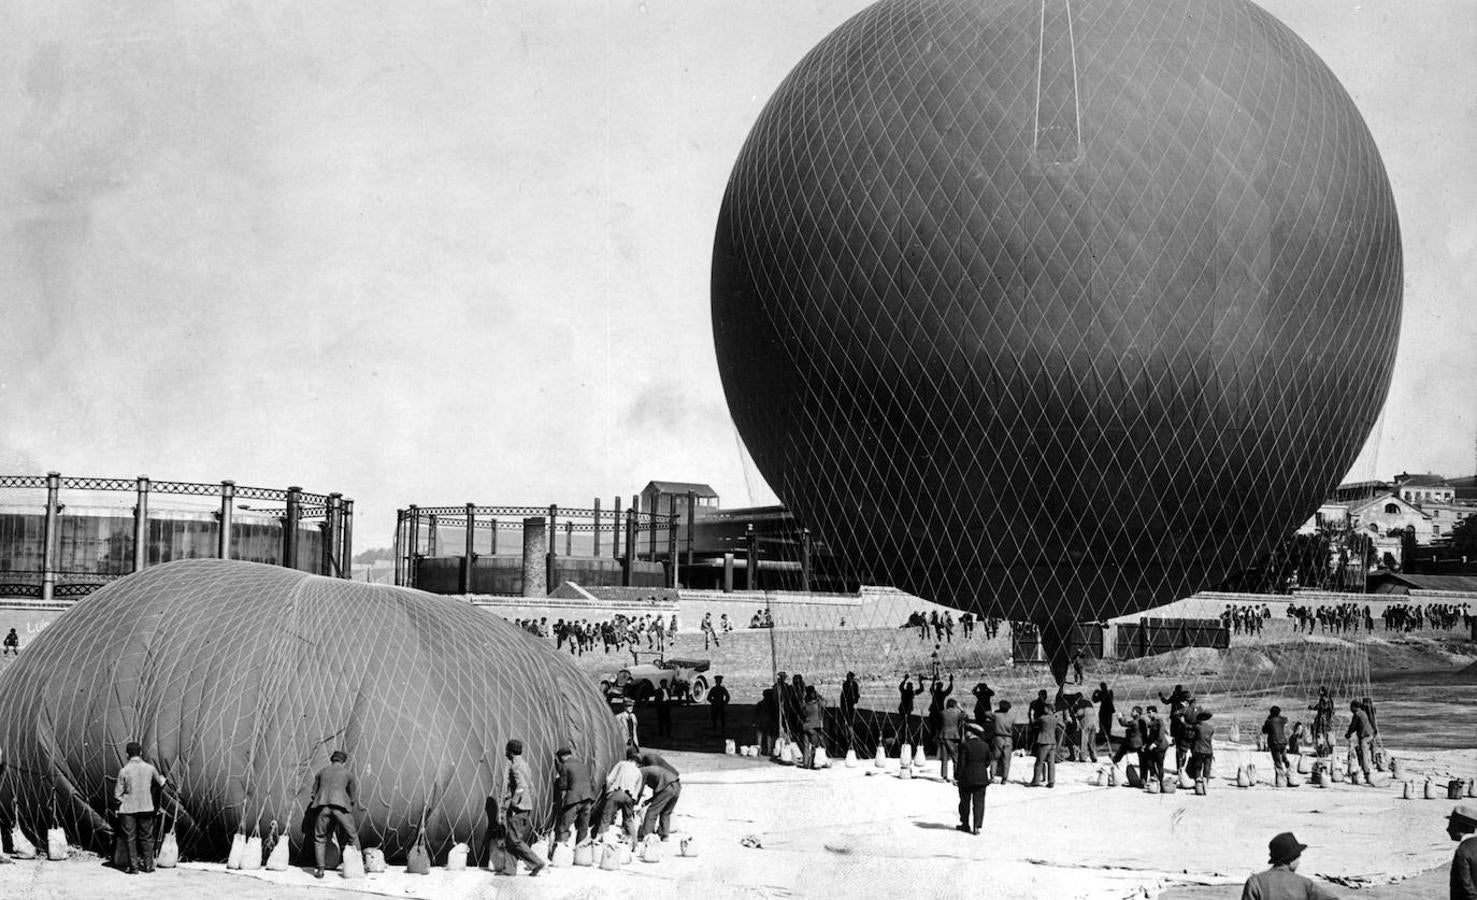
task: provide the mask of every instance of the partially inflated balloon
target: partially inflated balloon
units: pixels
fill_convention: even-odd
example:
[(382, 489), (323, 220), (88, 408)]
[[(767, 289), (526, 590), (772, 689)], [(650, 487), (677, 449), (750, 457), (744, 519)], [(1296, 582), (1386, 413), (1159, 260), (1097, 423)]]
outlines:
[(17, 799), (23, 828), (40, 834), (50, 821), (53, 798), (68, 833), (88, 844), (103, 847), (114, 780), (130, 740), (137, 740), (179, 794), (179, 846), (189, 858), (223, 857), (235, 832), (282, 823), (297, 846), (315, 774), (338, 748), (347, 751), (363, 808), (355, 812), (364, 846), (380, 846), (391, 859), (404, 856), (422, 819), (434, 853), (481, 835), (486, 795), (500, 792), (508, 771), (503, 749), (510, 738), (522, 739), (532, 771), (535, 817), (546, 826), (554, 751), (566, 742), (603, 772), (623, 746), (600, 692), (567, 659), (516, 626), (465, 602), (407, 589), (331, 579), (277, 567), (235, 561), (191, 560), (149, 568), (105, 587), (60, 617), (0, 677), (0, 739), (10, 770), (0, 789), (0, 808)]

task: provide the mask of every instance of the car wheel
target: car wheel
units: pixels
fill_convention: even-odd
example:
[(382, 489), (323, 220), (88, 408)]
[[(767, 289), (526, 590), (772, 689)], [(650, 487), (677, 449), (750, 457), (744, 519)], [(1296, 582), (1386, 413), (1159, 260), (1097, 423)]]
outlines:
[(706, 678), (702, 676), (698, 676), (691, 684), (689, 691), (690, 700), (695, 703), (700, 703), (704, 701), (708, 690), (708, 684)]

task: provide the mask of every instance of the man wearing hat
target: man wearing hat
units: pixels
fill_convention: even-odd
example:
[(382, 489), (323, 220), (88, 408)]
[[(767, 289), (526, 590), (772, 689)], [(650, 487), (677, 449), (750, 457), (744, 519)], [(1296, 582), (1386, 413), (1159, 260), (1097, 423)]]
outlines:
[(986, 790), (992, 780), (991, 745), (984, 740), (985, 730), (980, 724), (969, 722), (964, 725), (964, 739), (959, 743), (956, 776), (959, 798), (958, 810), (960, 822), (956, 829), (978, 836), (983, 821)]
[(358, 849), (359, 843), (353, 812), (357, 805), (357, 785), (354, 773), (345, 765), (349, 755), (343, 750), (334, 750), (330, 757), (330, 764), (316, 773), (310, 806), (316, 807), (317, 811), (314, 821), (315, 878), (324, 878), (326, 840), (329, 832), (335, 825), (346, 835), (349, 843)]
[(1477, 802), (1466, 800), (1457, 804), (1448, 818), (1447, 834), (1452, 840), (1460, 843), (1454, 855), (1450, 872), (1450, 897), (1454, 900), (1477, 900), (1477, 841), (1473, 838), (1477, 829)]
[(1271, 868), (1250, 877), (1245, 883), (1241, 900), (1337, 900), (1336, 896), (1320, 885), (1307, 878), (1296, 874), (1302, 851), (1308, 847), (1298, 842), (1292, 832), (1277, 834), (1269, 843), (1269, 860)]
[(529, 766), (523, 757), (524, 747), (522, 740), (512, 739), (506, 744), (505, 755), (509, 765), (503, 808), (506, 812), (504, 826), (506, 851), (516, 859), (522, 861), (530, 867), (530, 878), (539, 875), (546, 863), (532, 851), (527, 842), (532, 835), (531, 813), (533, 808), (532, 778)]

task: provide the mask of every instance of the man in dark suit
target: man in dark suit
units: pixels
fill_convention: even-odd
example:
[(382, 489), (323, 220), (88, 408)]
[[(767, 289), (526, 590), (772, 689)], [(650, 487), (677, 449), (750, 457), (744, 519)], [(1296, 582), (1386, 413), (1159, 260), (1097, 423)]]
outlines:
[(1054, 788), (1057, 757), (1063, 727), (1057, 713), (1051, 709), (1045, 709), (1036, 721), (1036, 733), (1033, 743), (1036, 761), (1032, 780), (1029, 786), (1040, 786), (1044, 782), (1046, 788)]
[(1477, 829), (1477, 803), (1469, 800), (1457, 804), (1448, 818), (1447, 834), (1452, 840), (1460, 843), (1454, 855), (1450, 872), (1450, 897), (1454, 900), (1477, 900), (1477, 840), (1473, 837)]
[(956, 778), (959, 796), (958, 810), (960, 819), (958, 830), (978, 835), (983, 821), (986, 791), (992, 779), (991, 762), (991, 747), (984, 739), (984, 730), (976, 723), (965, 724), (965, 738), (960, 742)]
[(957, 773), (950, 773), (951, 762), (956, 770), (959, 750), (963, 736), (964, 726), (969, 717), (953, 698), (949, 698), (941, 715), (938, 743), (941, 769), (941, 778), (946, 781), (957, 781)]
[(576, 843), (584, 843), (589, 836), (591, 813), (595, 798), (592, 773), (587, 762), (573, 758), (573, 748), (565, 745), (556, 752), (556, 771), (554, 785), (554, 792), (558, 814), (557, 840), (562, 842), (567, 838), (572, 824), (574, 826)]
[(1103, 739), (1108, 750), (1112, 751), (1111, 733), (1116, 711), (1114, 693), (1105, 682), (1100, 682), (1099, 688), (1092, 693), (1091, 698), (1092, 702), (1097, 704), (1098, 726), (1098, 734)]
[(723, 675), (717, 675), (714, 679), (714, 685), (708, 693), (707, 699), (710, 706), (710, 728), (722, 737), (726, 737), (727, 729), (727, 711), (731, 698), (728, 690), (723, 684)]
[(314, 878), (324, 878), (325, 848), (330, 827), (338, 827), (353, 847), (360, 847), (353, 812), (357, 807), (357, 785), (354, 773), (346, 766), (347, 754), (344, 750), (334, 750), (330, 757), (330, 763), (315, 775), (311, 805), (317, 809), (314, 826), (315, 869)]
[(1269, 713), (1262, 727), (1275, 771), (1285, 774), (1289, 769), (1287, 720), (1281, 713), (1280, 707), (1275, 705), (1270, 708)]
[(1144, 745), (1140, 753), (1141, 767), (1145, 779), (1162, 779), (1164, 775), (1163, 765), (1169, 742), (1167, 725), (1158, 715), (1157, 706), (1148, 706), (1146, 710), (1145, 726), (1142, 730)]

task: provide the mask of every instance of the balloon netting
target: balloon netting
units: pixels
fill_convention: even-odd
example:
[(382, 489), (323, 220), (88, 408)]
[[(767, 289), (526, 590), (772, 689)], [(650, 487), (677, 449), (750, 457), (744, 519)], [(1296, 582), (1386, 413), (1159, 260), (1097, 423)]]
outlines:
[(535, 826), (549, 827), (554, 751), (567, 742), (602, 772), (623, 748), (608, 707), (588, 678), (537, 638), (464, 602), (407, 589), (336, 580), (260, 564), (196, 559), (152, 567), (99, 591), (53, 622), (0, 677), (0, 744), (9, 766), (0, 790), (0, 814), (8, 825), (13, 810), (33, 840), (58, 824), (77, 842), (103, 849), (111, 836), (113, 780), (133, 739), (172, 784), (160, 802), (187, 858), (223, 857), (235, 832), (269, 834), (273, 820), (299, 850), (303, 844), (302, 823), (316, 774), (337, 748), (347, 752), (359, 786), (358, 826), (364, 847), (380, 846), (391, 860), (401, 858), (423, 823), (434, 856), (441, 856), (458, 840), (478, 846), (486, 828), (485, 797), (501, 796), (508, 772), (503, 747), (512, 738), (522, 739), (534, 776)]

